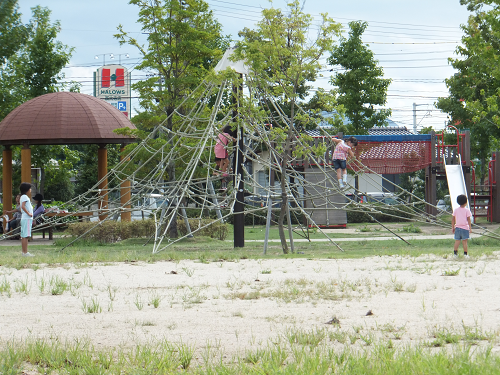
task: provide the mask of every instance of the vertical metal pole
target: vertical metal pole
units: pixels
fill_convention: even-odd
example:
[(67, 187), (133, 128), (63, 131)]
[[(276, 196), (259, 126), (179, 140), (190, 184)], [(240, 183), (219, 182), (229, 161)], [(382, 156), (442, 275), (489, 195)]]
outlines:
[[(237, 190), (236, 197), (236, 201), (234, 205), (234, 248), (240, 248), (244, 247), (244, 226), (245, 222), (244, 213), (244, 191), (243, 168), (243, 161), (244, 143), (243, 139), (244, 135), (244, 131), (243, 127), (238, 128), (239, 136), (237, 154), (234, 160), (233, 169), (235, 173), (234, 183)], [(239, 86), (233, 85), (233, 103), (235, 104), (235, 108), (233, 112), (233, 117), (234, 121), (237, 121), (238, 115), (238, 109), (239, 97), (242, 93), (242, 84), (238, 85)], [(241, 74), (239, 78), (243, 78)]]
[(416, 113), (417, 104), (415, 103), (413, 103), (413, 133), (416, 134), (417, 134), (417, 111)]
[(272, 168), (272, 155), (270, 152), (270, 172), (269, 185), (270, 183), (269, 192), (269, 198), (267, 203), (268, 205), (267, 215), (266, 222), (266, 228), (264, 246), (264, 254), (268, 253), (267, 252), (268, 243), (269, 237), (270, 227), (272, 215), (272, 196), (274, 188), (274, 171)]
[[(189, 222), (184, 205), (181, 202), (180, 207), (181, 211), (181, 215), (183, 216), (187, 231), (188, 235), (187, 236), (188, 238), (192, 238), (193, 237), (190, 226)], [(220, 214), (220, 209), (219, 212)]]
[(215, 210), (217, 215), (217, 219), (222, 220), (222, 216), (221, 212), (215, 191), (213, 187), (212, 181), (209, 180), (208, 183), (208, 187), (210, 195), (214, 197), (213, 200), (214, 206), (216, 207)]
[[(288, 207), (287, 211), (288, 230), (290, 243), (291, 253), (294, 253), (294, 248), (293, 233), (291, 220), (290, 209), (290, 205), (287, 201)], [(283, 207), (282, 208), (283, 210)]]

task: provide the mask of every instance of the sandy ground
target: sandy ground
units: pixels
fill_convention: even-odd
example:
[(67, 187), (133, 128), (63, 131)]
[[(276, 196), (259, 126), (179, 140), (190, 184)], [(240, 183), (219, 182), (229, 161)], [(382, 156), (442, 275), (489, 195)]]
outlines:
[[(216, 347), (229, 356), (262, 346), (294, 329), (310, 332), (315, 330), (340, 331), (386, 340), (397, 340), (402, 344), (431, 341), (436, 330), (446, 329), (464, 333), (463, 326), (497, 334), (500, 326), (500, 286), (499, 281), (500, 253), (487, 258), (453, 259), (433, 256), (409, 257), (376, 257), (352, 260), (250, 260), (204, 263), (193, 261), (142, 263), (99, 264), (83, 267), (42, 267), (36, 270), (0, 268), (0, 342), (13, 339), (22, 340), (29, 338), (90, 339), (97, 349), (123, 346), (129, 347), (139, 343), (152, 343), (163, 340), (191, 345), (200, 351)], [(68, 288), (60, 294), (52, 295), (58, 286)], [(325, 324), (335, 317), (341, 325)], [(88, 312), (91, 305), (98, 307), (95, 313)], [(155, 309), (154, 301), (160, 301)], [(360, 338), (356, 345), (364, 343)]]

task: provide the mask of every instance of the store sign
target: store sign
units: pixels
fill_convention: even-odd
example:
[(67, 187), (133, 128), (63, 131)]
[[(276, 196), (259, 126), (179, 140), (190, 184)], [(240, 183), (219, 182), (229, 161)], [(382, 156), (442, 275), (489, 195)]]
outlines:
[(120, 65), (105, 65), (97, 70), (97, 71), (94, 75), (94, 96), (95, 96), (108, 102), (129, 117), (130, 110), (126, 107), (130, 107), (131, 99), (130, 74), (126, 68)]

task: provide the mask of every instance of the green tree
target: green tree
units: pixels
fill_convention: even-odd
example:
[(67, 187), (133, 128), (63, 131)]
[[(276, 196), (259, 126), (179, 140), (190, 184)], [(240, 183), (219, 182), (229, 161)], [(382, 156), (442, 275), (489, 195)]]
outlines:
[(495, 140), (500, 138), (500, 114), (499, 110), (500, 98), (500, 51), (500, 6), (498, 1), (483, 1), (461, 0), (461, 5), (467, 5), (468, 10), (475, 13), (469, 16), (467, 24), (462, 26), (463, 33), (462, 45), (456, 47), (457, 58), (449, 58), (450, 63), (458, 71), (445, 81), (449, 91), (449, 96), (437, 99), (436, 107), (449, 114), (450, 119), (449, 123), (460, 129), (471, 129), (471, 157), (479, 159), (479, 174), (482, 184), (486, 174), (487, 161), (492, 148), (496, 146)]
[[(125, 31), (122, 25), (118, 26), (118, 32), (115, 36), (121, 44), (128, 44), (136, 47), (144, 59), (135, 69), (154, 73), (150, 78), (134, 84), (133, 88), (139, 92), (139, 103), (143, 110), (132, 120), (140, 130), (148, 132), (155, 126), (165, 120), (167, 129), (176, 131), (176, 127), (182, 120), (175, 110), (183, 115), (192, 103), (185, 100), (207, 75), (208, 71), (218, 61), (229, 44), (229, 38), (222, 35), (222, 26), (214, 17), (206, 2), (202, 0), (130, 0), (129, 3), (139, 7), (139, 22), (144, 33), (148, 34), (147, 43), (142, 45)], [(166, 141), (169, 146), (173, 147), (172, 133), (168, 132), (166, 139), (159, 133), (156, 146), (153, 141), (151, 147), (162, 147)], [(175, 181), (175, 163), (171, 160), (166, 167), (166, 180)], [(178, 235), (175, 218), (169, 230), (169, 236), (175, 239)], [(144, 136), (145, 132), (137, 134)]]
[[(260, 88), (287, 105), (289, 109), (288, 119), (279, 126), (273, 128), (274, 136), (281, 148), (281, 160), (283, 166), (287, 166), (291, 156), (291, 146), (296, 128), (296, 123), (308, 123), (307, 117), (298, 111), (297, 105), (301, 98), (303, 88), (318, 77), (321, 66), (319, 61), (326, 51), (331, 50), (336, 36), (340, 33), (341, 25), (335, 22), (325, 14), (321, 14), (322, 21), (318, 28), (316, 40), (310, 41), (309, 36), (313, 20), (311, 15), (303, 13), (298, 1), (292, 1), (288, 6), (286, 14), (281, 9), (272, 8), (262, 10), (262, 20), (258, 22), (256, 30), (245, 29), (239, 34), (244, 39), (237, 43), (236, 58), (245, 60), (254, 73), (252, 77)], [(287, 208), (280, 211), (278, 223), (282, 248), (284, 253), (289, 253), (283, 225), (285, 216), (289, 209), (286, 187), (286, 172), (279, 175), (281, 186), (282, 206)]]
[(19, 94), (18, 85), (23, 80), (16, 72), (9, 59), (13, 56), (25, 45), (28, 36), (27, 27), (21, 23), (21, 15), (18, 11), (17, 0), (5, 0), (0, 2), (0, 121), (13, 109), (22, 102)]
[(65, 76), (61, 72), (65, 65), (69, 63), (71, 55), (74, 49), (63, 44), (56, 39), (61, 29), (59, 20), (51, 24), (50, 17), (51, 11), (45, 7), (35, 6), (32, 10), (32, 17), (28, 26), (29, 38), (18, 59), (20, 69), (24, 78), (24, 82), (29, 99), (48, 93), (56, 92), (62, 87), (60, 83)]
[(349, 39), (341, 37), (339, 45), (334, 47), (328, 61), (329, 65), (340, 65), (344, 72), (338, 73), (331, 77), (330, 83), (338, 88), (338, 104), (343, 106), (350, 123), (344, 131), (349, 134), (367, 134), (367, 130), (375, 126), (383, 126), (391, 113), (391, 109), (376, 109), (375, 106), (384, 106), (387, 101), (387, 89), (392, 80), (383, 78), (383, 69), (378, 66), (378, 61), (374, 59), (373, 52), (362, 42), (361, 37), (367, 26), (366, 22), (353, 21), (349, 23)]
[[(51, 23), (50, 18), (51, 10), (39, 6), (32, 8), (32, 17), (27, 25), (21, 25), (20, 15), (17, 11), (17, 1), (8, 0), (0, 4), (0, 56), (2, 60), (0, 66), (0, 118), (4, 118), (10, 111), (24, 102), (43, 94), (55, 92), (65, 87), (60, 81), (65, 77), (61, 72), (63, 67), (68, 63), (73, 49), (56, 40), (61, 27), (58, 21)], [(43, 195), (44, 190), (46, 170), (50, 173), (57, 173), (57, 178), (60, 183), (64, 182), (68, 185), (72, 174), (72, 158), (66, 146), (32, 146), (32, 162), (35, 167), (41, 168), (42, 176), (40, 191)], [(54, 164), (62, 166), (57, 171), (51, 167), (57, 155), (63, 158)], [(15, 148), (14, 155), (18, 155)], [(52, 176), (48, 177), (53, 180)]]
[(27, 30), (21, 21), (21, 15), (18, 11), (18, 0), (3, 0), (0, 4), (0, 63), (5, 63), (7, 59), (17, 52), (24, 44), (27, 38)]
[[(50, 22), (51, 11), (47, 8), (38, 6), (32, 9), (32, 17), (27, 27), (29, 36), (25, 45), (13, 60), (18, 74), (23, 78), (25, 100), (49, 93), (55, 92), (62, 88), (60, 83), (64, 76), (61, 72), (64, 67), (70, 60), (73, 49), (63, 44), (56, 39), (60, 29), (60, 21)], [(41, 169), (41, 178), (40, 193), (45, 194), (45, 179), (47, 174), (50, 181), (54, 181), (56, 174), (59, 185), (63, 183), (70, 187), (70, 178), (74, 175), (73, 166), (75, 155), (65, 145), (52, 145), (48, 146), (32, 146), (32, 165)], [(53, 161), (55, 155), (59, 155), (59, 160)]]

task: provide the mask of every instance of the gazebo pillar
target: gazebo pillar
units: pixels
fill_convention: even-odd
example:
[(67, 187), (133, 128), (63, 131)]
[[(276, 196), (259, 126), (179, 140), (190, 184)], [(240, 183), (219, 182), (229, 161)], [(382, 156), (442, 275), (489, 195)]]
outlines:
[(3, 178), (2, 182), (3, 200), (3, 207), (4, 213), (7, 209), (8, 211), (12, 210), (12, 151), (9, 145), (4, 147), (3, 154)]
[[(31, 169), (31, 150), (29, 144), (23, 144), (23, 147), (21, 151), (21, 182), (26, 182), (31, 184), (32, 180)], [(30, 194), (29, 197), (31, 198)]]
[[(121, 216), (121, 222), (131, 222), (131, 207), (130, 203), (131, 197), (131, 182), (128, 178), (121, 183), (121, 193), (120, 202), (122, 207)], [(124, 152), (124, 145), (122, 145), (120, 150), (123, 155)], [(127, 161), (130, 160), (128, 157), (125, 157)], [(122, 155), (121, 159), (123, 160), (124, 158)]]
[(106, 177), (107, 173), (107, 151), (105, 143), (104, 145), (99, 145), (98, 154), (98, 181), (100, 181), (98, 186), (99, 190), (99, 203), (98, 207), (99, 211), (99, 218), (101, 221), (107, 218), (108, 203), (108, 181)]

